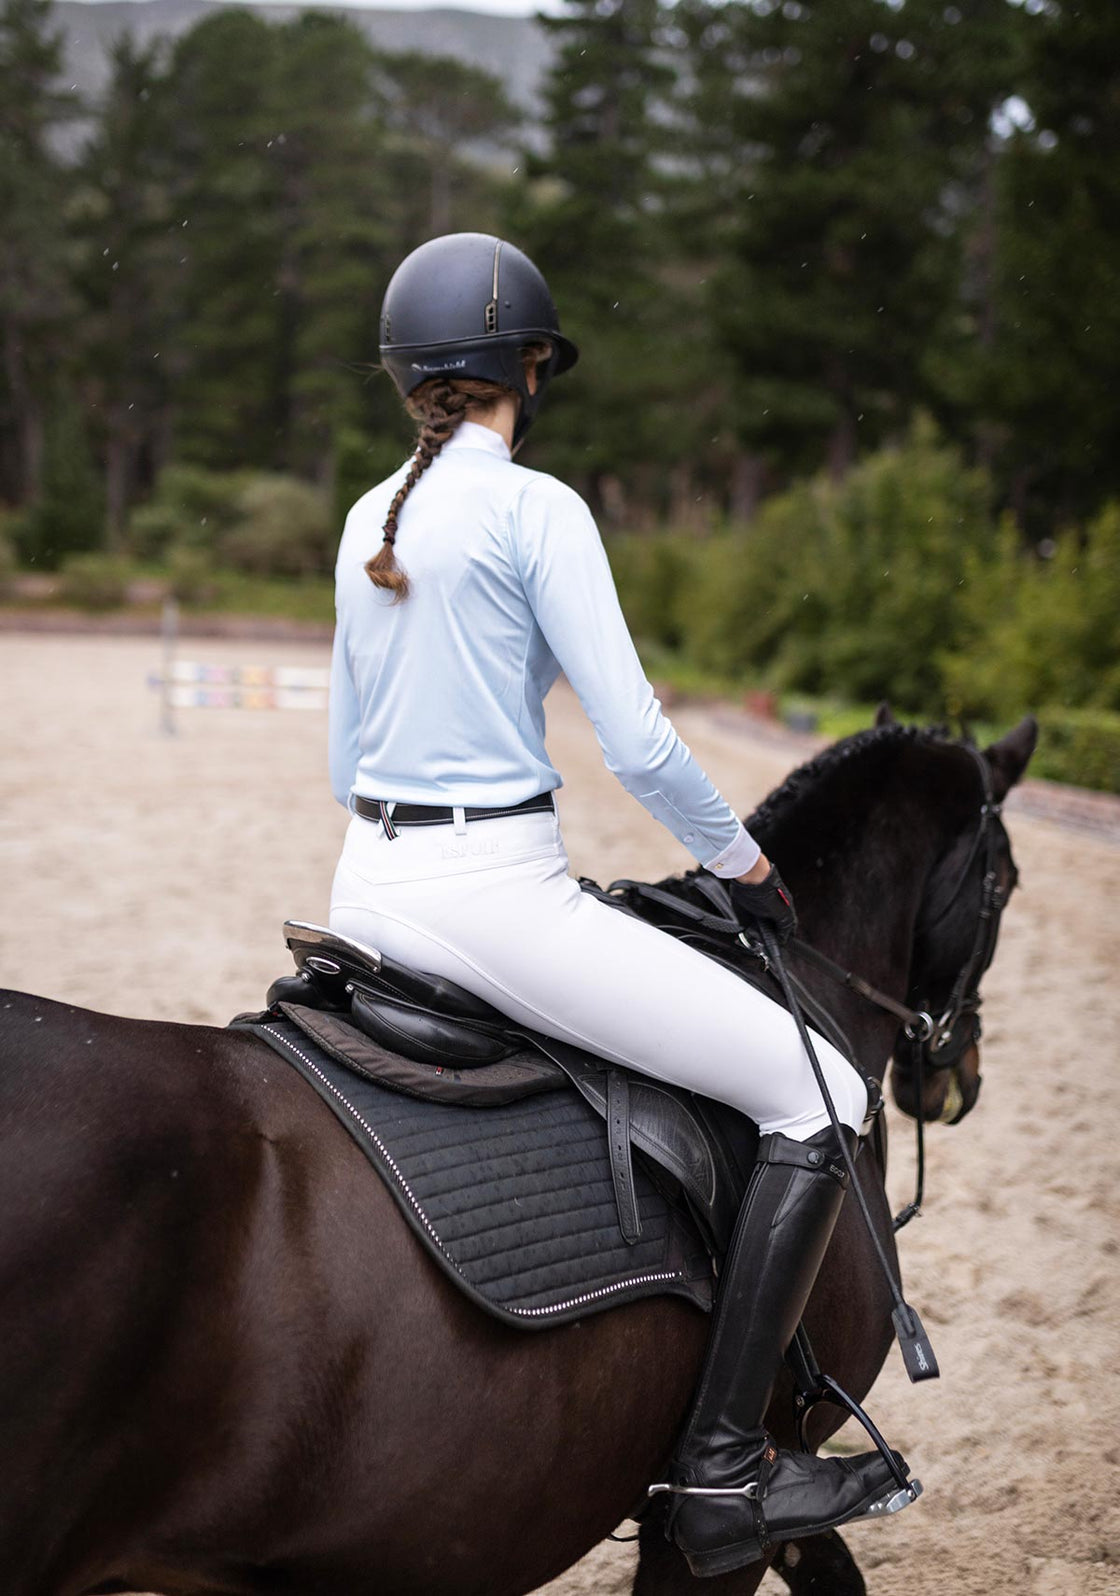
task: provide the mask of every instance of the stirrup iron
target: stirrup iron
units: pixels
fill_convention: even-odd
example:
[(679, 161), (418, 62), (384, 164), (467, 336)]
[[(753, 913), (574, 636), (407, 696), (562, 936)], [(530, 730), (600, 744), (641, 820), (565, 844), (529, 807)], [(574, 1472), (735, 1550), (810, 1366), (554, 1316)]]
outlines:
[(712, 1497), (719, 1496), (737, 1496), (752, 1500), (757, 1499), (758, 1481), (752, 1481), (741, 1487), (700, 1487), (677, 1485), (667, 1482), (661, 1482), (648, 1486), (647, 1498), (664, 1493), (676, 1495)]

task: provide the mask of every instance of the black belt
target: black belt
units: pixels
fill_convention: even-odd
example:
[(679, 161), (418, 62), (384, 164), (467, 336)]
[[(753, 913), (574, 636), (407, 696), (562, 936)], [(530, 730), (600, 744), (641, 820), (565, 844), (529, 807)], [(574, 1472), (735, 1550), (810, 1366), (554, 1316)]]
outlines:
[[(399, 803), (394, 804), (390, 815), (390, 801), (374, 800), (355, 794), (352, 800), (353, 811), (362, 818), (382, 823), (387, 837), (393, 839), (398, 827), (451, 824), (455, 817), (454, 807)], [(516, 814), (554, 811), (555, 807), (552, 791), (536, 795), (516, 805), (484, 808), (465, 808), (461, 811), (466, 821), (499, 818)]]

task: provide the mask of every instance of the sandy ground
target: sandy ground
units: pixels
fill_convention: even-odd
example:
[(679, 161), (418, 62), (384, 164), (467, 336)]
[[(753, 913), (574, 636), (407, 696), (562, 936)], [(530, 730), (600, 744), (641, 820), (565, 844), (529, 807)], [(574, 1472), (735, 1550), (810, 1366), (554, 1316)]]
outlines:
[[(911, 1389), (894, 1354), (871, 1399), (874, 1415), (926, 1481), (925, 1501), (893, 1522), (847, 1532), (873, 1596), (1095, 1596), (1120, 1592), (1120, 1400), (1116, 1375), (1120, 1315), (1117, 1068), (1120, 846), (1014, 813), (1009, 822), (1024, 884), (1006, 918), (997, 961), (986, 982), (985, 1088), (979, 1110), (959, 1128), (932, 1131), (926, 1215), (905, 1234), (902, 1251), (909, 1292), (935, 1338), (944, 1378)], [(158, 644), (147, 639), (0, 636), (0, 777), (1, 983), (123, 1014), (217, 1022), (256, 1004), (286, 961), (279, 930), (285, 917), (325, 920), (330, 875), (346, 818), (327, 794), (322, 712), (183, 711), (178, 736), (162, 736), (147, 673), (158, 666)], [(562, 795), (562, 821), (575, 869), (606, 881), (617, 875), (656, 876), (688, 865), (680, 847), (611, 782), (571, 694), (558, 689), (550, 708), (550, 747), (571, 788)], [(735, 806), (745, 813), (797, 760), (789, 745), (753, 738), (732, 717), (685, 708), (674, 719)], [(630, 1590), (633, 1551), (607, 1544), (549, 1588), (550, 1596), (610, 1596)], [(324, 664), (322, 646), (213, 642), (183, 645), (181, 656), (226, 664)], [(891, 1188), (897, 1203), (910, 1194), (909, 1141), (895, 1115)], [(764, 1591), (785, 1589), (769, 1575)]]

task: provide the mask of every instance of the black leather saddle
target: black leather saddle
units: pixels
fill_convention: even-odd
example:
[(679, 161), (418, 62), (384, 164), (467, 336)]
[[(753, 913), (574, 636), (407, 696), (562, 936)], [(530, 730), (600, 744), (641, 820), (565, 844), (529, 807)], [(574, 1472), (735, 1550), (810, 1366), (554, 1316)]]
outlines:
[(756, 1157), (758, 1131), (751, 1121), (727, 1106), (610, 1063), (579, 1048), (516, 1024), (483, 1000), (447, 979), (404, 966), (371, 948), (308, 922), (288, 921), (283, 931), (298, 972), (273, 982), (266, 1001), (295, 1019), (302, 1008), (337, 1014), (392, 1054), (459, 1072), (486, 1068), (528, 1052), (549, 1061), (604, 1119), (620, 1228), (628, 1242), (641, 1235), (631, 1157), (636, 1151), (669, 1194), (684, 1200), (712, 1254), (723, 1255)]

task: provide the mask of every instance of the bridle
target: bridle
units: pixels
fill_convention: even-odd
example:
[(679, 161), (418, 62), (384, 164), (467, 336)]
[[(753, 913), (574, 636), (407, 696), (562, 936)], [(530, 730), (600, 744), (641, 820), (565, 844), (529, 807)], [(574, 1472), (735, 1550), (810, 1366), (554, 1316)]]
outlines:
[[(922, 1108), (926, 1072), (935, 1074), (956, 1069), (968, 1048), (979, 1044), (982, 1033), (979, 984), (994, 955), (1002, 912), (1007, 902), (1013, 879), (1004, 888), (999, 881), (999, 820), (1003, 806), (994, 799), (990, 767), (978, 749), (966, 744), (964, 748), (974, 761), (981, 782), (982, 798), (978, 821), (965, 861), (943, 907), (923, 934), (928, 938), (955, 909), (978, 858), (982, 858), (981, 899), (970, 953), (957, 974), (941, 1014), (935, 1019), (929, 1001), (913, 1008), (897, 1002), (795, 937), (790, 944), (810, 963), (878, 1007), (898, 1018), (909, 1049), (914, 1078), (916, 1138), (916, 1178), (914, 1198), (894, 1216), (893, 1227), (897, 1232), (921, 1211), (925, 1176), (925, 1138)], [(965, 1111), (963, 1102), (949, 1123), (956, 1124)]]
[[(915, 1008), (896, 1000), (797, 936), (787, 944), (808, 964), (896, 1019), (909, 1046), (916, 1093), (917, 1174), (915, 1196), (893, 1219), (896, 1232), (920, 1212), (924, 1191), (925, 1158), (922, 1104), (925, 1075), (955, 1069), (968, 1048), (981, 1039), (979, 982), (993, 958), (1001, 917), (1012, 883), (1001, 887), (998, 872), (1001, 805), (994, 800), (990, 767), (979, 750), (967, 743), (961, 745), (975, 763), (982, 794), (978, 820), (964, 864), (945, 903), (923, 934), (928, 938), (956, 908), (978, 858), (982, 859), (981, 899), (971, 948), (953, 983), (944, 1007), (935, 1019), (930, 1000)], [(722, 948), (730, 935), (760, 963), (767, 974), (772, 959), (752, 930), (743, 928), (734, 912), (726, 884), (700, 872), (688, 882), (720, 912), (705, 911), (662, 888), (630, 880), (614, 881), (601, 897), (621, 907), (618, 893), (630, 893), (649, 900), (688, 922), (685, 934), (693, 941), (717, 941)], [(797, 995), (807, 1009), (813, 1008), (803, 987), (797, 982)], [(865, 1076), (877, 1091), (881, 1083)]]

